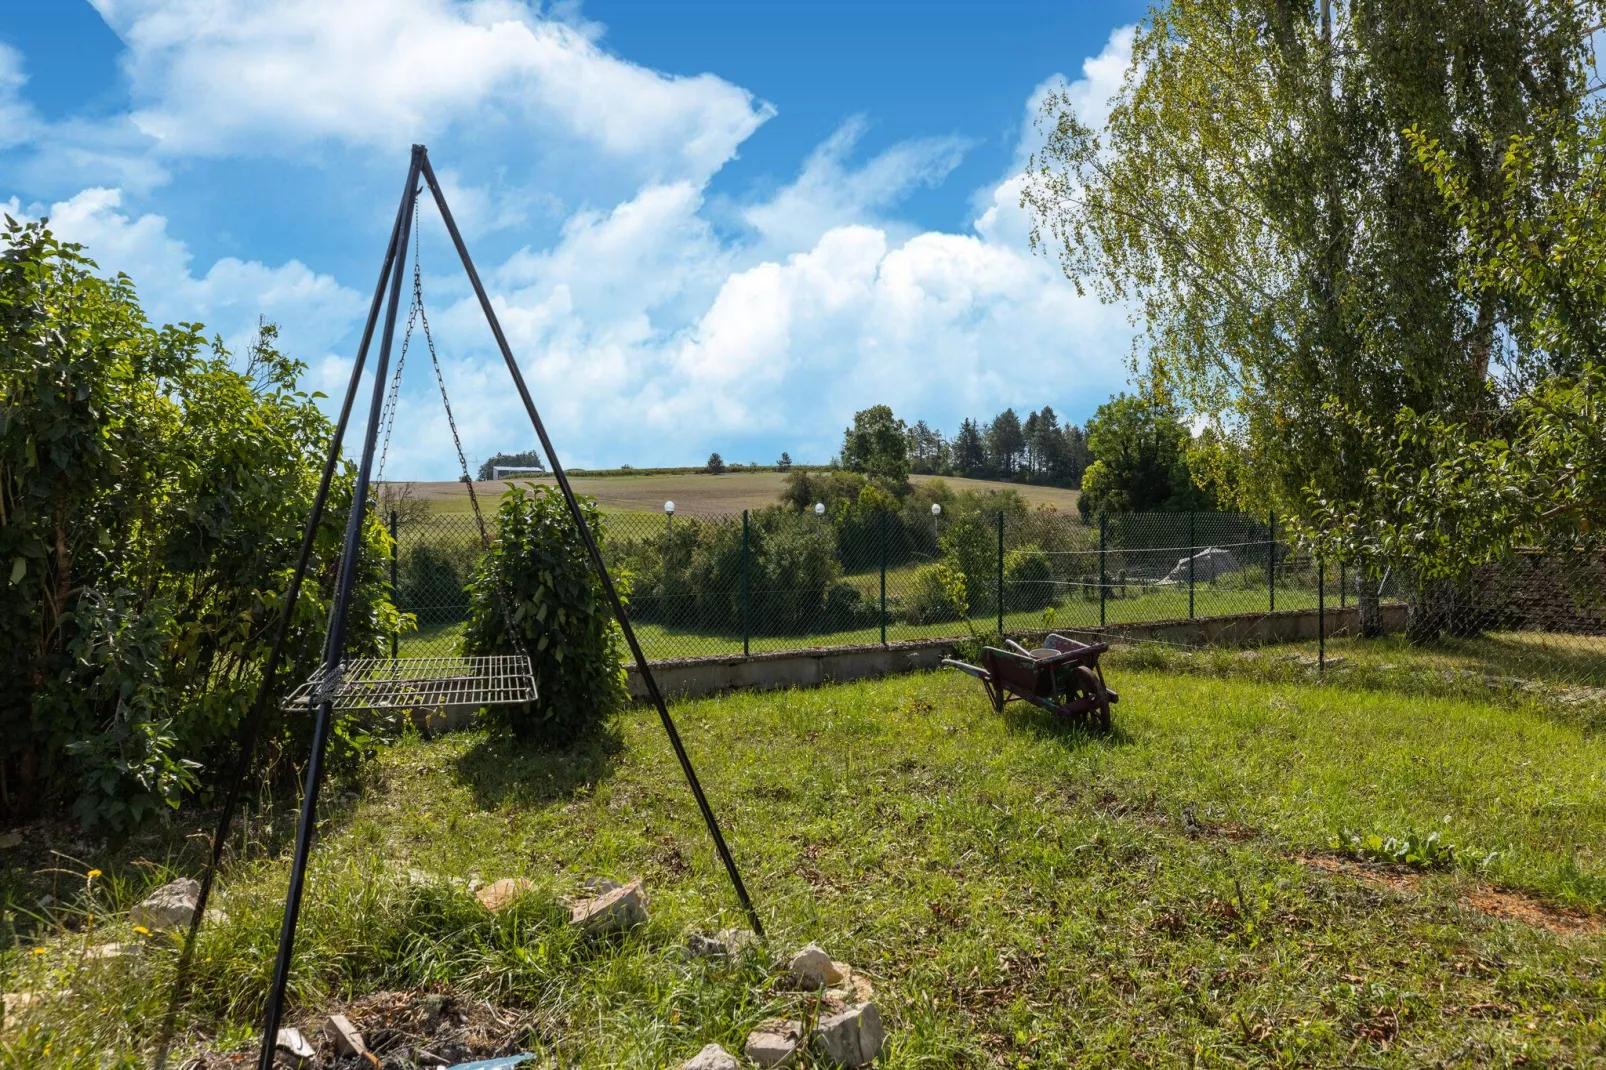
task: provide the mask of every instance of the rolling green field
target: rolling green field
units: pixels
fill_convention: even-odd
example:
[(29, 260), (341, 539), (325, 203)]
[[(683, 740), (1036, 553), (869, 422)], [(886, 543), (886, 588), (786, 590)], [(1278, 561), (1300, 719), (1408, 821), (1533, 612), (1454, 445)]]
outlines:
[[(1324, 679), (1304, 663), (1309, 650), (1180, 654), (1151, 647), (1106, 660), (1121, 699), (1110, 735), (1091, 735), (1028, 710), (994, 714), (972, 680), (945, 671), (807, 691), (732, 695), (676, 705), (680, 727), (771, 935), (767, 950), (725, 964), (684, 958), (685, 933), (743, 923), (654, 714), (632, 708), (592, 737), (550, 752), (477, 731), (386, 747), (358, 783), (331, 788), (311, 875), (296, 969), (295, 1014), (309, 1025), (319, 1009), (376, 991), (426, 986), (488, 1001), (524, 1031), (520, 1042), (566, 1066), (664, 1068), (716, 1040), (734, 1051), (762, 1017), (798, 1011), (801, 997), (773, 984), (772, 958), (813, 939), (872, 979), (890, 1038), (880, 1066), (907, 1067), (1596, 1065), (1605, 1055), (1606, 747), (1598, 712), (1451, 681), (1400, 643), (1356, 644)], [(6, 990), (41, 994), (0, 1032), (0, 1066), (143, 1066), (173, 964), (167, 942), (133, 935), (122, 913), (151, 886), (195, 867), (183, 821), (165, 839), (53, 856), (41, 830), (7, 855), (5, 894), (21, 943), (0, 955)], [(274, 946), (286, 870), (284, 803), (248, 826), (252, 849), (231, 862), (220, 883), (226, 919), (203, 930), (197, 992), (184, 1008), (185, 1050), (248, 1050)], [(572, 933), (556, 899), (591, 874), (646, 878), (653, 917), (629, 937), (594, 943)], [(514, 876), (535, 882), (515, 908), (491, 915), (453, 881)], [(1416, 864), (1390, 864), (1363, 843), (1371, 835), (1419, 844)], [(110, 940), (144, 940), (138, 954), (93, 959), (85, 949)], [(34, 902), (49, 889), (61, 902), (45, 911)]]
[[(693, 516), (732, 514), (776, 504), (787, 474), (773, 471), (734, 471), (719, 475), (687, 474), (582, 476), (570, 480), (576, 493), (595, 496), (604, 509), (614, 512), (662, 516), (665, 501), (675, 501), (678, 515)], [(944, 481), (957, 491), (1015, 489), (1031, 505), (1049, 505), (1064, 513), (1075, 513), (1078, 490), (981, 480), (944, 477)], [(414, 494), (436, 511), (465, 512), (471, 508), (465, 485), (458, 482), (412, 484)], [(492, 503), (506, 490), (506, 482), (477, 482), (474, 487), (483, 504)], [(913, 483), (937, 477), (912, 476)], [(532, 481), (551, 482), (550, 477)]]

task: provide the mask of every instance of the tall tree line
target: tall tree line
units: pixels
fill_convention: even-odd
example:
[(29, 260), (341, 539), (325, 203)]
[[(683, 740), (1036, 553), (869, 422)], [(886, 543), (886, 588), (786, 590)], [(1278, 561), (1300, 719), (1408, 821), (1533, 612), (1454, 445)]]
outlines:
[(1010, 407), (984, 423), (967, 417), (950, 438), (920, 419), (905, 431), (911, 470), (918, 474), (939, 474), (1029, 482), (1078, 488), (1083, 473), (1092, 461), (1085, 428), (1070, 422), (1062, 423), (1051, 405), (1027, 414), (1024, 420)]

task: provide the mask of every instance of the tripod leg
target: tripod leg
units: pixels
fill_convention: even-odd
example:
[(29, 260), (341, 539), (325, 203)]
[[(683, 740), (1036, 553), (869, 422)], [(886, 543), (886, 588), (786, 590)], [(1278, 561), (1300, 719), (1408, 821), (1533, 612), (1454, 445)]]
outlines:
[(276, 690), (277, 674), (292, 617), (310, 562), (312, 548), (325, 508), (374, 330), (383, 306), (386, 285), (395, 261), (404, 206), (399, 205), (373, 298), (341, 408), (326, 455), (323, 469), (304, 532), (298, 559), (284, 598), (284, 609), (277, 625), (256, 698), (237, 741), (236, 757), (212, 839), (208, 864), (202, 875), (196, 907), (183, 944), (159, 1038), (153, 1070), (164, 1070), (169, 1055), (180, 1002), (188, 990), (195, 946), (235, 812), (252, 765), (256, 745), (266, 720), (267, 704)]
[(642, 650), (594, 538), (581, 513), (574, 494), (542, 422), (489, 299), (425, 153), (422, 160), (422, 172), (437, 205), (520, 396), (597, 572), (651, 699), (657, 711), (724, 866), (756, 934), (763, 935), (763, 927), (747, 891)]
[[(388, 299), (363, 450), (345, 533), (336, 598), (324, 655), (324, 680), (337, 680), (343, 653), (344, 633), (361, 550), (361, 533), (366, 511), (367, 492), (388, 378), (387, 374), (394, 333), (410, 227), (416, 203), (416, 187), (423, 147), (414, 145), (402, 206), (402, 217)], [(275, 1044), (291, 962), (310, 849), (324, 757), (333, 710), (329, 697), (314, 694), (308, 702), (318, 702), (314, 737), (306, 773), (304, 793), (274, 975), (267, 1002), (259, 1070), (273, 1070)]]

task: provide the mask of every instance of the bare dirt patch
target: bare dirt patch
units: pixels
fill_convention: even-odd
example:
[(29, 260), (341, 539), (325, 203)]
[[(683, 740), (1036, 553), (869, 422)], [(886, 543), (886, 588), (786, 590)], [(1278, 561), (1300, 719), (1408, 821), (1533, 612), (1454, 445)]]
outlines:
[(1382, 867), (1324, 855), (1299, 856), (1297, 860), (1308, 868), (1324, 872), (1346, 875), (1365, 883), (1403, 894), (1414, 894), (1423, 879), (1423, 874), (1397, 867)]
[[(1558, 906), (1524, 893), (1483, 886), (1460, 899), (1461, 907), (1503, 920), (1518, 922), (1562, 936), (1594, 935), (1606, 930), (1606, 922), (1600, 915), (1583, 910)], [(1362, 882), (1404, 894), (1414, 894), (1423, 879), (1423, 874), (1397, 867), (1384, 867), (1330, 856), (1298, 856), (1299, 863), (1310, 869), (1349, 876)]]
[(1523, 894), (1491, 888), (1480, 888), (1464, 900), (1465, 905), (1491, 916), (1540, 928), (1561, 936), (1591, 935), (1599, 933), (1606, 927), (1600, 916), (1584, 911), (1560, 907)]

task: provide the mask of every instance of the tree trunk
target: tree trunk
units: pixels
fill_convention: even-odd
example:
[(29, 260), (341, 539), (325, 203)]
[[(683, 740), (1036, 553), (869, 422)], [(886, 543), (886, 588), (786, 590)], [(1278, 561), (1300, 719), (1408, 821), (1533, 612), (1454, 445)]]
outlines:
[(1449, 580), (1420, 581), (1415, 585), (1407, 607), (1406, 639), (1413, 643), (1429, 643), (1444, 635), (1470, 638), (1484, 631), (1484, 620), (1471, 585), (1465, 581)]
[(1360, 636), (1364, 638), (1378, 638), (1385, 634), (1381, 617), (1378, 586), (1363, 573), (1361, 582), (1358, 586), (1357, 600)]

